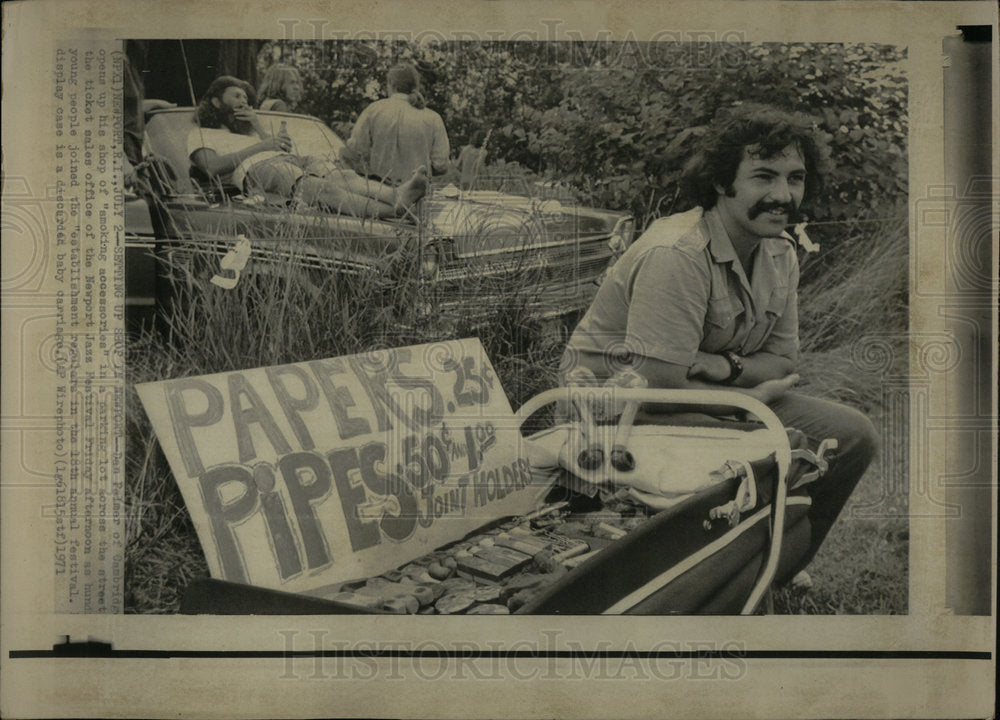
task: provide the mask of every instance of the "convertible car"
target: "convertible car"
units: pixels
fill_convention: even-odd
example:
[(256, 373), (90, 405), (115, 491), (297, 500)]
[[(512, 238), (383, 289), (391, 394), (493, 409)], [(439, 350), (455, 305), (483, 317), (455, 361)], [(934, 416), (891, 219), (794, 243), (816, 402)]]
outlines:
[[(509, 180), (493, 180), (491, 188), (460, 191), (455, 185), (433, 186), (411, 216), (397, 220), (369, 220), (289, 203), (283, 198), (245, 196), (233, 188), (199, 178), (188, 157), (187, 138), (192, 126), (192, 107), (153, 112), (145, 124), (144, 160), (137, 169), (134, 190), (126, 195), (126, 262), (127, 304), (131, 320), (151, 316), (171, 291), (164, 263), (188, 265), (199, 270), (188, 277), (212, 278), (224, 286), (250, 274), (293, 264), (315, 274), (336, 268), (339, 272), (388, 274), (390, 279), (418, 283), (418, 304), (425, 312), (456, 313), (467, 319), (478, 317), (509, 296), (513, 286), (533, 319), (550, 320), (586, 309), (606, 268), (632, 241), (634, 222), (628, 214), (588, 208), (552, 197), (551, 187), (525, 184), (512, 193)], [(261, 121), (276, 128), (284, 124), (299, 155), (321, 156), (334, 164), (344, 142), (317, 118), (287, 113), (260, 112)]]

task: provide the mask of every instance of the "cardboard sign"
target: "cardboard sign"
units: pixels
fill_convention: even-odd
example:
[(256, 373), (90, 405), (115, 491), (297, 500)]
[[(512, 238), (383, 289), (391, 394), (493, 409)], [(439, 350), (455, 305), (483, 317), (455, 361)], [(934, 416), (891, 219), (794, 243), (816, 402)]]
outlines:
[(213, 577), (289, 591), (321, 593), (345, 580), (379, 574), (460, 537), (494, 518), (528, 512), (547, 488), (531, 484), (527, 461), (519, 456), (520, 437), (507, 399), (478, 339), (466, 339), (308, 362), (142, 384), (137, 389), (190, 511)]

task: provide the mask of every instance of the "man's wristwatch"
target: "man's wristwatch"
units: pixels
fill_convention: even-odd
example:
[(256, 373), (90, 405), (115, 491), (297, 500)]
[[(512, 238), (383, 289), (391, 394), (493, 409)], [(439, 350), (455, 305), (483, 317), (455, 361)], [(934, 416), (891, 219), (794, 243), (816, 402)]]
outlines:
[(743, 373), (744, 367), (741, 359), (734, 351), (726, 350), (720, 353), (728, 362), (730, 366), (730, 374), (723, 382), (730, 384), (734, 383)]

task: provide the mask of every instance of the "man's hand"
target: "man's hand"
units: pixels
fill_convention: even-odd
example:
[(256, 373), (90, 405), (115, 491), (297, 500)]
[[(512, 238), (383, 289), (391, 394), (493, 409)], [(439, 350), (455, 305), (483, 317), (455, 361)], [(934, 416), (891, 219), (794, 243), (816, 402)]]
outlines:
[(258, 150), (271, 150), (281, 152), (290, 152), (293, 147), (293, 142), (283, 126), (278, 133), (272, 134), (265, 130), (255, 110), (248, 106), (233, 110), (234, 119), (250, 124), (262, 141)]
[(728, 360), (724, 355), (698, 351), (692, 366), (688, 369), (686, 377), (690, 380), (699, 380), (704, 382), (725, 384), (729, 387), (753, 388), (766, 381), (783, 379), (795, 370), (795, 364), (791, 359), (765, 352), (760, 352), (742, 357), (743, 371), (731, 385), (727, 383), (732, 370)]
[(252, 107), (247, 106), (233, 110), (233, 117), (237, 120), (248, 123), (254, 127), (254, 129), (260, 132), (261, 126), (260, 121), (256, 113)]
[[(723, 385), (717, 381), (691, 376), (694, 369), (644, 356), (636, 356), (633, 362), (633, 368), (647, 379), (649, 387), (703, 390), (725, 390), (743, 393), (766, 404), (773, 402), (790, 390), (799, 380), (799, 374), (787, 372), (777, 377), (772, 377), (749, 386), (735, 385)], [(718, 405), (681, 405), (670, 403), (657, 404), (657, 412), (699, 412), (717, 415), (726, 415), (732, 413), (732, 406)], [(698, 352), (695, 364), (702, 363), (708, 373), (721, 373), (721, 366), (715, 367), (711, 354)], [(730, 371), (727, 360), (721, 356), (716, 356), (726, 366), (725, 371), (727, 378)]]
[(282, 152), (290, 152), (293, 147), (293, 142), (286, 130), (283, 128), (270, 138), (275, 144), (275, 149)]
[[(714, 383), (722, 383), (727, 380), (731, 372), (730, 364), (724, 356), (699, 351), (696, 356), (695, 361), (687, 373), (687, 379), (692, 380), (698, 380)], [(782, 377), (766, 380), (754, 385), (741, 389), (748, 394), (766, 404), (777, 399), (798, 382), (800, 376), (794, 373), (790, 373)]]
[(363, 166), (363, 156), (358, 152), (351, 149), (345, 144), (340, 151), (340, 161), (349, 168), (361, 174), (365, 173)]
[(710, 382), (720, 383), (726, 381), (729, 377), (732, 369), (727, 359), (722, 355), (698, 351), (694, 362), (687, 372), (687, 379), (698, 379)]
[(788, 391), (799, 381), (800, 377), (796, 372), (779, 379), (768, 380), (745, 390), (747, 394), (759, 400), (765, 404), (768, 404), (778, 399)]

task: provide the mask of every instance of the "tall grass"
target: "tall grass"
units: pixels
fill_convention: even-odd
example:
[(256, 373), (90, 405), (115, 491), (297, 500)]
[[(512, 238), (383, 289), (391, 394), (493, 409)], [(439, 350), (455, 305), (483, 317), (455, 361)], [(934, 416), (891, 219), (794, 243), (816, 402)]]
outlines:
[[(819, 254), (803, 263), (800, 295), (801, 391), (843, 402), (866, 413), (881, 433), (881, 452), (866, 472), (809, 568), (815, 586), (806, 594), (787, 589), (777, 592), (775, 610), (787, 613), (876, 613), (895, 614), (907, 612), (908, 544), (908, 424), (895, 421), (885, 403), (886, 393), (908, 375), (908, 230), (905, 207), (871, 214), (889, 217), (883, 220), (862, 218), (827, 234)], [(868, 356), (866, 348), (878, 348), (874, 356)]]
[[(418, 281), (419, 256), (399, 250), (376, 264), (382, 271), (360, 273), (334, 268), (308, 270), (293, 261), (242, 277), (235, 289), (225, 290), (208, 283), (212, 268), (179, 255), (161, 258), (175, 279), (173, 299), (153, 326), (130, 338), (128, 364), (126, 472), (127, 480), (126, 610), (132, 612), (175, 612), (186, 583), (209, 572), (187, 510), (134, 390), (136, 383), (322, 358), (472, 335), (480, 337), (514, 408), (538, 392), (553, 386), (566, 336), (532, 318), (530, 307), (534, 300), (531, 273), (514, 273), (521, 281), (465, 290), (497, 298), (473, 317), (459, 306), (449, 314), (427, 314)], [(865, 411), (882, 428), (882, 389), (886, 374), (906, 374), (907, 235), (905, 217), (895, 222), (869, 223), (862, 219), (831, 234), (819, 256), (804, 263), (800, 296), (803, 391), (844, 401)], [(906, 547), (905, 488), (896, 488), (886, 501), (886, 481), (877, 462), (858, 486), (852, 503), (884, 503), (884, 518), (855, 517), (849, 505), (810, 568), (817, 586), (807, 596), (784, 590), (777, 597), (778, 612), (906, 612)], [(857, 366), (856, 343), (873, 336), (887, 338), (895, 352), (890, 369), (866, 370)], [(887, 427), (884, 448), (905, 441), (906, 428)]]
[[(868, 221), (864, 218), (844, 226), (843, 232), (823, 242), (821, 251), (803, 262), (799, 301), (803, 388), (814, 394), (845, 402), (869, 413), (881, 413), (881, 391), (887, 377), (903, 377), (907, 372), (908, 344), (905, 336), (908, 326), (908, 234), (905, 211), (902, 207), (893, 218)], [(889, 349), (884, 366), (877, 363), (870, 370), (858, 358), (876, 341)]]
[[(144, 612), (176, 609), (181, 589), (192, 575), (207, 575), (207, 568), (182, 499), (135, 393), (134, 383), (205, 374), (356, 353), (364, 349), (411, 343), (405, 329), (414, 326), (407, 314), (414, 307), (403, 302), (386, 302), (394, 289), (388, 278), (379, 274), (351, 275), (341, 271), (309, 272), (291, 260), (283, 267), (270, 267), (266, 273), (247, 273), (231, 291), (210, 284), (211, 267), (197, 259), (163, 256), (163, 268), (172, 279), (173, 294), (165, 311), (157, 318), (157, 327), (144, 329), (129, 346), (128, 439), (128, 498), (132, 520), (128, 528), (126, 555), (127, 609)], [(398, 286), (399, 297), (408, 294), (405, 283)]]
[[(129, 338), (128, 356), (126, 463), (128, 516), (125, 561), (127, 612), (176, 612), (184, 586), (193, 578), (209, 573), (189, 515), (134, 388), (139, 383), (355, 354), (374, 349), (398, 347), (446, 339), (479, 336), (514, 407), (553, 384), (561, 347), (531, 315), (536, 276), (529, 272), (513, 272), (503, 284), (484, 278), (478, 292), (475, 275), (463, 289), (467, 297), (451, 309), (437, 311), (419, 280), (420, 256), (411, 243), (375, 259), (365, 273), (340, 267), (308, 268), (294, 252), (279, 266), (252, 259), (234, 289), (224, 289), (209, 282), (219, 263), (178, 249), (160, 254), (161, 269), (172, 290), (154, 323)], [(500, 296), (499, 303), (469, 311), (478, 293), (487, 294)], [(294, 248), (295, 236), (284, 238)]]

